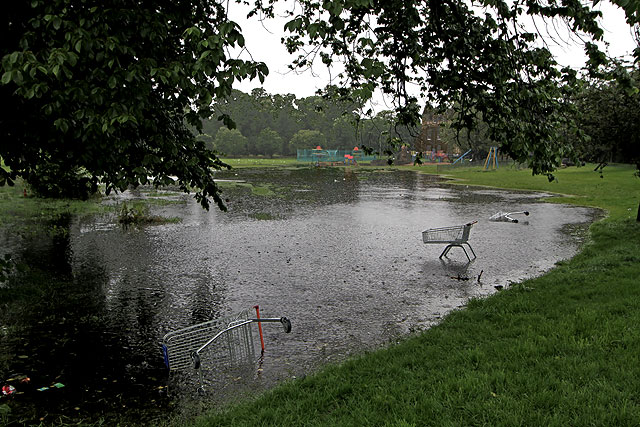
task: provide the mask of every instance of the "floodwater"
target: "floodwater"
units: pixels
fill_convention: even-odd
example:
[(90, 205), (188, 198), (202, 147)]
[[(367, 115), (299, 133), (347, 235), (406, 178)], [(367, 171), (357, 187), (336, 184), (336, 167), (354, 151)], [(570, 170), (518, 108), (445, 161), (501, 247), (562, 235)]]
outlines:
[[(11, 413), (0, 419), (11, 424), (49, 424), (74, 421), (148, 424), (175, 416), (192, 416), (202, 407), (221, 404), (239, 395), (259, 392), (278, 383), (307, 375), (330, 363), (383, 346), (435, 324), (450, 311), (462, 307), (471, 298), (489, 295), (515, 281), (539, 275), (577, 252), (584, 230), (597, 214), (594, 210), (540, 202), (541, 193), (522, 193), (450, 185), (435, 178), (408, 172), (371, 172), (313, 168), (284, 170), (252, 169), (220, 173), (230, 211), (204, 211), (190, 197), (168, 192), (160, 197), (173, 203), (153, 203), (152, 213), (181, 218), (179, 223), (124, 229), (117, 225), (115, 215), (86, 218), (62, 218), (60, 228), (69, 232), (17, 239), (6, 230), (1, 244), (12, 250), (14, 258), (45, 269), (53, 281), (64, 283), (38, 295), (19, 318), (7, 319), (0, 332), (0, 383), (14, 384), (20, 393), (0, 398)], [(251, 308), (259, 304), (262, 317), (289, 317), (294, 329), (288, 334), (275, 324), (264, 324), (265, 355), (234, 368), (202, 358), (204, 393), (198, 393), (199, 377), (192, 371), (168, 374), (159, 344), (166, 333)], [(438, 259), (445, 244), (423, 244), (421, 232), (428, 228), (459, 225), (474, 221), (469, 241), (478, 258), (469, 263), (461, 248), (453, 248), (446, 259)], [(487, 221), (497, 211), (530, 211), (518, 224)], [(151, 189), (120, 194), (105, 203), (149, 197)], [(254, 328), (255, 356), (260, 356), (259, 341)]]

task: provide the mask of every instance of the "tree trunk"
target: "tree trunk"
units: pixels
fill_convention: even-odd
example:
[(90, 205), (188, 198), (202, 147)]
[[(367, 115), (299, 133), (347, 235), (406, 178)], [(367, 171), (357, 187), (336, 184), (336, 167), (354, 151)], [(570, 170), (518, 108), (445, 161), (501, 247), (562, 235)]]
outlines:
[(639, 202), (637, 217), (637, 222), (640, 222), (640, 204)]

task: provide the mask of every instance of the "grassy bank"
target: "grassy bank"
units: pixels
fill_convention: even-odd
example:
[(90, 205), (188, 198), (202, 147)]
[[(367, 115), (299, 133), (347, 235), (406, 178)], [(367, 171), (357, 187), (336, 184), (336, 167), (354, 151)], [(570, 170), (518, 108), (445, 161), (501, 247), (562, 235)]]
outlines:
[(585, 206), (597, 207), (608, 211), (611, 219), (635, 218), (640, 198), (640, 179), (633, 176), (634, 168), (629, 165), (611, 165), (606, 167), (602, 175), (593, 171), (595, 165), (588, 165), (584, 167), (574, 167), (562, 169), (555, 173), (556, 181), (549, 182), (547, 176), (532, 176), (530, 170), (506, 168), (492, 171), (485, 171), (481, 168), (444, 169), (443, 175), (459, 180), (464, 184), (483, 185), (514, 189), (542, 191), (556, 194), (560, 196), (550, 200), (552, 202), (566, 203)]
[(531, 177), (530, 172), (505, 169), (487, 173), (478, 169), (453, 170), (449, 173), (462, 184), (488, 185), (565, 194), (553, 201), (600, 207), (610, 212), (607, 219), (592, 226), (589, 241), (576, 257), (560, 264), (545, 276), (517, 284), (486, 299), (471, 300), (465, 309), (451, 313), (437, 326), (389, 348), (361, 356), (302, 379), (286, 383), (256, 399), (201, 418), (195, 423), (200, 426), (227, 425), (387, 425), (391, 426), (526, 425), (638, 425), (640, 418), (640, 300), (640, 224), (634, 222), (640, 194), (640, 179), (633, 177), (631, 167), (607, 167), (603, 178), (588, 168), (562, 170), (557, 173), (558, 181), (549, 183), (545, 177)]
[(14, 186), (0, 186), (0, 226), (23, 221), (27, 218), (29, 221), (48, 220), (59, 217), (60, 215), (83, 214), (92, 214), (105, 212), (108, 208), (100, 204), (100, 197), (87, 201), (64, 199), (46, 199), (35, 197), (30, 193), (28, 186), (18, 179)]

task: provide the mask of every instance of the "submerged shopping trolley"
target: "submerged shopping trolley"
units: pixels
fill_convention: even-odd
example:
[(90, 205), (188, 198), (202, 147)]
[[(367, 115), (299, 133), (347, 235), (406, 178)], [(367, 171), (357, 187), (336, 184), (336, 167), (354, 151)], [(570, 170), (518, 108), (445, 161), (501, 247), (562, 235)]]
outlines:
[(520, 214), (524, 214), (526, 216), (530, 215), (528, 211), (509, 212), (505, 212), (499, 211), (490, 217), (489, 220), (495, 222), (504, 222), (519, 223), (518, 219), (513, 218), (512, 215)]
[(254, 306), (255, 312), (255, 318), (251, 310), (245, 310), (233, 316), (201, 323), (168, 333), (164, 336), (161, 342), (165, 364), (170, 371), (187, 371), (191, 369), (195, 370), (198, 374), (200, 389), (204, 391), (202, 369), (203, 361), (213, 364), (235, 365), (241, 362), (255, 361), (255, 350), (253, 339), (252, 323), (257, 323), (263, 354), (265, 349), (261, 323), (276, 322), (282, 325), (286, 333), (291, 332), (291, 322), (287, 317), (273, 318), (260, 318), (259, 306)]
[(438, 243), (447, 245), (441, 254), (439, 258), (446, 256), (452, 247), (459, 247), (463, 249), (469, 261), (472, 261), (463, 245), (466, 244), (469, 248), (476, 259), (476, 255), (468, 242), (469, 235), (471, 227), (478, 221), (474, 221), (463, 225), (428, 229), (422, 232), (423, 242), (426, 244)]

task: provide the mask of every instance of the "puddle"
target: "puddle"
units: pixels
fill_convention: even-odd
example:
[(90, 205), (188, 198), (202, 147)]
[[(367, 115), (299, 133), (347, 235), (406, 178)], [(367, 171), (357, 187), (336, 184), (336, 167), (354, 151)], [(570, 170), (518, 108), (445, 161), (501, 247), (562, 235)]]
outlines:
[[(183, 218), (180, 223), (125, 230), (115, 226), (115, 218), (70, 219), (69, 233), (56, 241), (47, 238), (15, 241), (15, 257), (46, 266), (53, 280), (64, 276), (67, 285), (46, 296), (19, 319), (10, 319), (0, 335), (0, 380), (19, 374), (30, 376), (31, 383), (21, 395), (0, 400), (12, 409), (11, 420), (52, 423), (59, 419), (148, 424), (178, 413), (194, 414), (200, 406), (219, 404), (239, 394), (253, 393), (364, 351), (384, 346), (407, 334), (428, 328), (472, 297), (488, 295), (511, 282), (538, 275), (575, 254), (585, 225), (594, 219), (594, 210), (539, 202), (540, 193), (518, 193), (450, 185), (432, 177), (410, 173), (345, 172), (337, 169), (250, 169), (218, 174), (220, 179), (269, 187), (269, 196), (256, 194), (245, 186), (224, 187), (223, 198), (229, 198), (229, 212), (204, 211), (193, 201), (151, 206), (154, 214)], [(209, 392), (197, 394), (198, 377), (192, 373), (167, 375), (159, 342), (168, 332), (251, 308), (258, 303), (264, 317), (288, 316), (294, 329), (286, 335), (280, 327), (264, 324), (266, 350), (263, 358), (231, 370), (203, 357), (202, 366)], [(460, 248), (453, 248), (445, 260), (438, 259), (445, 245), (421, 243), (423, 229), (463, 224), (476, 220), (468, 240), (478, 257), (470, 263)], [(530, 211), (528, 219), (517, 224), (489, 222), (488, 218), (497, 211)], [(143, 191), (123, 194), (109, 203), (144, 197)], [(39, 393), (35, 388), (52, 383), (63, 383), (66, 387)], [(259, 338), (254, 327), (254, 346), (259, 357)]]

